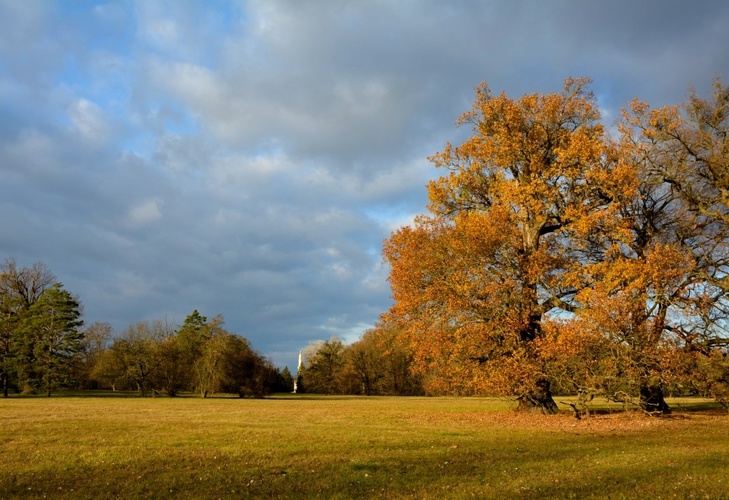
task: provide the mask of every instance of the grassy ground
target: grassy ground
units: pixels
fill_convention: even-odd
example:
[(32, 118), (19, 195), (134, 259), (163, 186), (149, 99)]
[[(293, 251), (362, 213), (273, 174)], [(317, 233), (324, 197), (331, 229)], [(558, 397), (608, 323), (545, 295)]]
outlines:
[(602, 414), (578, 421), (568, 414), (549, 417), (514, 414), (505, 401), (482, 398), (281, 397), (262, 400), (170, 398), (149, 399), (94, 397), (11, 398), (0, 401), (0, 498), (24, 497), (83, 498), (243, 498), (247, 497), (314, 498), (729, 498), (729, 416), (709, 404), (693, 400), (673, 401), (674, 414), (667, 418), (653, 418), (635, 412)]

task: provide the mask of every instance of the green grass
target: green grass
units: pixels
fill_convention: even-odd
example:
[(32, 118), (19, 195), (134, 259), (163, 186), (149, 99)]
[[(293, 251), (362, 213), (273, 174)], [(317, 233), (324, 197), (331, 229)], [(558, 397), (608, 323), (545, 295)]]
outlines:
[(268, 498), (675, 498), (729, 498), (729, 416), (703, 400), (673, 400), (674, 414), (667, 418), (653, 418), (635, 412), (603, 414), (578, 421), (568, 414), (549, 417), (514, 414), (508, 402), (488, 398), (280, 397), (263, 400), (242, 400), (234, 398), (136, 398), (76, 397), (29, 398), (13, 397), (0, 401), (0, 498), (173, 498)]

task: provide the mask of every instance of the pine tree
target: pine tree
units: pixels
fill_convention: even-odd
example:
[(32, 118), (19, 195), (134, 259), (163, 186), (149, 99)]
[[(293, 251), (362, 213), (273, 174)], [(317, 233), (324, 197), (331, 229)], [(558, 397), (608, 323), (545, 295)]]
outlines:
[(69, 292), (63, 289), (63, 285), (58, 282), (42, 293), (37, 301), (29, 308), (23, 331), (24, 335), (20, 344), (21, 354), (20, 360), (24, 365), (23, 369), (26, 384), (42, 388), (49, 397), (53, 389), (63, 383), (70, 361), (82, 348), (83, 333), (79, 329), (83, 323), (81, 319), (81, 304)]

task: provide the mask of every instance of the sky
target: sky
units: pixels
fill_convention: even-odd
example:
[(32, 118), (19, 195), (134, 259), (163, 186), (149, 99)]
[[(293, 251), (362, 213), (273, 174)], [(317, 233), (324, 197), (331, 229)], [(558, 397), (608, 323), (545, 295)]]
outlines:
[(589, 77), (606, 125), (614, 125), (622, 107), (635, 97), (656, 106), (682, 103), (692, 87), (705, 96), (716, 78), (729, 82), (729, 2), (658, 0), (397, 0), (83, 1), (0, 0), (0, 261), (12, 256), (23, 267), (42, 261), (83, 304), (85, 323), (109, 322), (119, 334), (132, 322), (162, 320), (178, 325), (195, 309), (209, 318), (222, 313), (229, 331), (245, 336), (259, 352), (294, 370), (298, 351), (313, 341), (337, 336), (351, 343), (391, 305), (388, 270), (381, 256), (382, 241), (427, 208), (426, 182), (442, 174), (426, 159), (449, 142), (459, 143), (472, 131), (454, 126), (459, 115), (471, 109), (476, 85), (485, 80), (493, 91), (517, 98), (526, 93), (559, 92), (566, 77)]

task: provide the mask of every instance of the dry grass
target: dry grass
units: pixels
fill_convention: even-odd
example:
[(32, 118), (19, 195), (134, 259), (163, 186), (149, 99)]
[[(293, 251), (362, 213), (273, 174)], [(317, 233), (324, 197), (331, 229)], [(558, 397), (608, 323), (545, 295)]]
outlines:
[[(109, 498), (239, 498), (243, 497), (306, 498), (549, 498), (714, 498), (729, 497), (729, 416), (704, 403), (704, 409), (679, 410), (668, 418), (655, 418), (636, 413), (608, 413), (577, 421), (568, 414), (548, 417), (512, 413), (507, 402), (484, 398), (433, 398), (283, 397), (261, 400), (179, 398), (175, 399), (99, 398), (12, 398), (0, 401), (0, 497)], [(684, 401), (682, 408), (697, 402)]]

